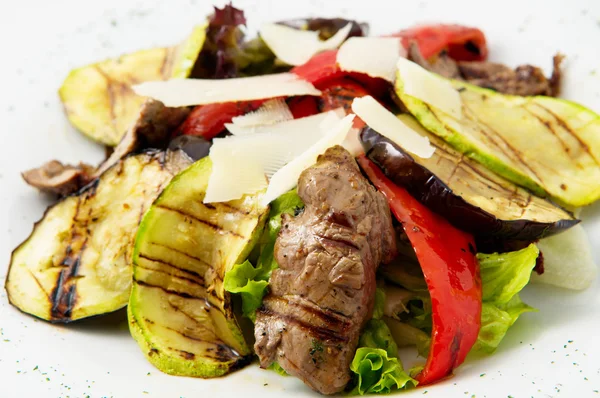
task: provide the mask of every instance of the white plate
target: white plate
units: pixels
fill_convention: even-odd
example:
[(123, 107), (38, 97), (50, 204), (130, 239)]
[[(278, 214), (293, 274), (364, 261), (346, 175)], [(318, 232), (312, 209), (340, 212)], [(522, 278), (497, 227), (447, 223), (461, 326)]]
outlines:
[[(173, 1), (148, 0), (60, 1), (0, 1), (0, 33), (2, 52), (0, 67), (0, 115), (4, 150), (0, 162), (0, 275), (4, 275), (11, 250), (29, 234), (33, 222), (40, 218), (47, 202), (20, 180), (19, 172), (53, 158), (71, 162), (101, 160), (103, 150), (74, 131), (65, 120), (56, 91), (69, 69), (134, 49), (175, 43), (210, 12), (210, 0)], [(249, 396), (274, 397), (311, 395), (300, 381), (251, 366), (224, 379), (204, 380), (165, 376), (148, 364), (134, 341), (129, 336), (122, 313), (69, 326), (55, 326), (30, 318), (8, 305), (3, 289), (0, 293), (0, 397), (164, 397)], [(552, 55), (559, 50), (567, 55), (564, 96), (600, 111), (600, 65), (597, 58), (600, 39), (600, 1), (543, 1), (397, 1), (385, 0), (351, 1), (235, 1), (246, 11), (250, 29), (255, 29), (261, 22), (306, 16), (342, 16), (371, 22), (372, 34), (391, 32), (418, 22), (444, 21), (470, 24), (484, 29), (489, 41), (492, 59), (510, 64), (533, 63), (549, 71)], [(522, 298), (541, 311), (523, 316), (511, 330), (495, 355), (467, 362), (450, 379), (433, 386), (417, 389), (402, 396), (473, 397), (600, 397), (600, 295), (597, 282), (583, 294), (542, 287), (529, 287)], [(584, 224), (594, 245), (595, 259), (600, 259), (600, 205), (584, 210)]]

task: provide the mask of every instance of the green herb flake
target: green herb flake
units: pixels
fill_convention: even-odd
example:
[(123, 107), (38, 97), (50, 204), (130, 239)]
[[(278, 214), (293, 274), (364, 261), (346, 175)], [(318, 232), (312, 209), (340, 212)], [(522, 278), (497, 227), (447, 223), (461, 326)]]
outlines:
[(323, 352), (323, 346), (322, 342), (316, 339), (313, 339), (312, 342), (312, 347), (310, 351), (310, 355), (312, 356), (316, 353), (319, 352)]

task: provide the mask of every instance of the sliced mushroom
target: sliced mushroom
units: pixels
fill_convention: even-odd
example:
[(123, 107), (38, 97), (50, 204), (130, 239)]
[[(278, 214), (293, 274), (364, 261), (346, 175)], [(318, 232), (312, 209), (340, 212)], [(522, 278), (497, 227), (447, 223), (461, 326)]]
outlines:
[(105, 160), (97, 168), (83, 163), (77, 166), (65, 165), (56, 160), (49, 161), (40, 167), (25, 171), (22, 175), (27, 184), (39, 189), (44, 192), (65, 196), (74, 193), (91, 181), (98, 177), (127, 155), (133, 152), (138, 152), (149, 148), (164, 149), (168, 146), (171, 134), (185, 119), (190, 112), (189, 108), (170, 108), (158, 101), (148, 99), (143, 104), (135, 121), (120, 142)]
[(93, 176), (97, 177), (129, 153), (149, 148), (165, 149), (168, 144), (172, 132), (183, 122), (191, 110), (185, 107), (177, 108), (166, 107), (162, 102), (151, 99), (147, 99), (143, 104), (136, 120), (128, 130), (109, 157), (100, 165)]
[(44, 164), (40, 167), (28, 170), (22, 173), (22, 177), (27, 184), (47, 193), (63, 196), (70, 194), (85, 185), (93, 179), (94, 167), (81, 163), (77, 166), (69, 165), (65, 165), (55, 159)]
[(414, 41), (409, 42), (408, 55), (408, 59), (415, 63), (432, 72), (447, 78), (454, 78), (461, 79), (461, 75), (456, 62), (448, 56), (447, 52), (443, 51), (432, 59), (431, 62), (424, 58), (421, 53), (417, 43)]

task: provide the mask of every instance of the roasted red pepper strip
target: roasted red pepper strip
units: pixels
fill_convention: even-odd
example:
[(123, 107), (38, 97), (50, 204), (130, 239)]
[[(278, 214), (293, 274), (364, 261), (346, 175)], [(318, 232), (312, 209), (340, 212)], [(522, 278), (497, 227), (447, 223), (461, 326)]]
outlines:
[(200, 136), (208, 140), (213, 138), (225, 129), (224, 125), (231, 122), (232, 118), (255, 110), (263, 104), (264, 100), (219, 103), (196, 106), (179, 128), (177, 132), (184, 135), (191, 135)]
[(424, 274), (431, 297), (432, 305), (432, 336), (430, 350), (425, 367), (416, 378), (421, 385), (429, 384), (451, 374), (452, 370), (461, 364), (476, 341), (480, 329), (481, 315), (481, 283), (473, 236), (455, 228), (444, 219), (421, 204), (404, 189), (392, 183), (375, 164), (363, 155), (358, 158), (358, 162), (371, 181), (386, 198), (394, 215), (401, 223), (415, 251)]
[(293, 97), (288, 100), (287, 103), (294, 118), (296, 119), (313, 115), (319, 113), (318, 104), (318, 98), (311, 96), (300, 96), (298, 97)]
[[(367, 89), (360, 84), (348, 78), (337, 78), (339, 79), (330, 80), (323, 84), (321, 88), (322, 94), (319, 100), (318, 99), (320, 112), (325, 112), (341, 108), (343, 108), (346, 114), (352, 113), (351, 105), (355, 98), (366, 96), (371, 94)], [(355, 117), (353, 124), (353, 127), (361, 129), (366, 125), (360, 118)]]
[(344, 76), (345, 73), (342, 71), (337, 63), (337, 50), (330, 50), (313, 55), (305, 64), (294, 67), (291, 71), (308, 82), (312, 83), (315, 87), (319, 88), (320, 84), (325, 81), (331, 79)]
[(329, 50), (315, 55), (308, 61), (302, 65), (294, 67), (291, 71), (303, 79), (311, 83), (317, 88), (321, 90), (329, 86), (330, 81), (345, 77), (349, 77), (356, 81), (366, 89), (372, 96), (379, 97), (385, 94), (391, 87), (390, 83), (380, 78), (374, 78), (364, 74), (342, 71), (337, 63), (337, 56), (338, 50)]
[(451, 58), (458, 61), (482, 61), (486, 59), (488, 52), (485, 36), (481, 30), (474, 28), (451, 24), (438, 24), (436, 25), (428, 25), (418, 26), (403, 30), (390, 36), (402, 38), (403, 46), (407, 48), (410, 41), (415, 39), (424, 58), (429, 58), (434, 56), (446, 49)]

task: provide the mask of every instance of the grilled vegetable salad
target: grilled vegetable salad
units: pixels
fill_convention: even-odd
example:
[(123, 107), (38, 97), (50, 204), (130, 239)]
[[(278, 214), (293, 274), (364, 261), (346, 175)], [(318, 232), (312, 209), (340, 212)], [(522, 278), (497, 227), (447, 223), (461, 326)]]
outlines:
[[(485, 61), (488, 53), (484, 32), (476, 28), (443, 24), (412, 27), (381, 37), (368, 36), (368, 24), (340, 19), (314, 18), (263, 24), (256, 38), (246, 38), (244, 12), (227, 4), (199, 24), (182, 44), (170, 48), (146, 50), (72, 70), (59, 91), (68, 118), (83, 134), (114, 149), (101, 165), (64, 165), (56, 160), (22, 174), (27, 183), (58, 198), (13, 254), (5, 287), (11, 304), (26, 313), (51, 322), (66, 323), (127, 308), (130, 332), (148, 360), (166, 374), (207, 378), (223, 376), (257, 360), (262, 368), (296, 377), (321, 394), (372, 394), (424, 386), (449, 376), (472, 352), (493, 353), (518, 318), (535, 309), (520, 300), (519, 293), (531, 281), (582, 290), (596, 278), (596, 268), (576, 210), (600, 199), (600, 116), (579, 104), (553, 97), (559, 93), (561, 55), (556, 56), (552, 78), (529, 64), (512, 69)], [(397, 347), (413, 346), (422, 358), (421, 366), (404, 369)], [(563, 256), (576, 252), (578, 261)]]

